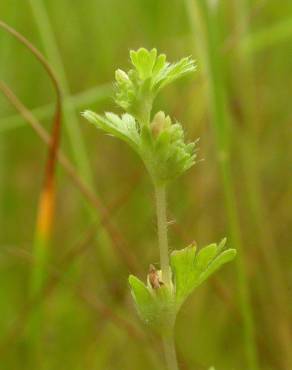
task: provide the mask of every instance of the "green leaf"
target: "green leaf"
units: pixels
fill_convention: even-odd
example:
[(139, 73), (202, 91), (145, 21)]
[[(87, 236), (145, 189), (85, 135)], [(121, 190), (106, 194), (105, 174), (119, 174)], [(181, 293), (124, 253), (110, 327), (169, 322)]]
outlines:
[(160, 72), (156, 77), (155, 82), (155, 86), (157, 90), (159, 90), (167, 85), (184, 76), (195, 71), (196, 67), (195, 62), (189, 57), (187, 57), (182, 59), (178, 62), (174, 64), (166, 65)]
[(199, 269), (204, 269), (212, 260), (216, 256), (218, 249), (218, 247), (215, 242), (201, 249), (198, 253), (196, 261), (196, 265), (197, 265)]
[(97, 114), (91, 111), (87, 110), (82, 115), (97, 127), (102, 130), (109, 134), (114, 136), (128, 143), (135, 151), (139, 150), (140, 143), (140, 139), (135, 118), (128, 114), (124, 114), (120, 117), (113, 113), (108, 112), (103, 116)]
[[(222, 252), (222, 248), (226, 242), (225, 238), (218, 244), (213, 243), (201, 249), (197, 253), (197, 247), (193, 244), (181, 250), (172, 251), (170, 258), (173, 281), (170, 287), (163, 285), (153, 288), (150, 282), (149, 274), (147, 286), (132, 274), (129, 279), (132, 294), (139, 314), (143, 321), (155, 328), (167, 332), (174, 324), (176, 315), (184, 301), (188, 298), (195, 288), (201, 284), (224, 264), (230, 261), (235, 257), (236, 253), (235, 249), (228, 249)], [(160, 277), (161, 270), (156, 272)]]
[(166, 62), (166, 55), (164, 54), (160, 54), (157, 58), (155, 65), (153, 69), (153, 76), (157, 76), (163, 69), (164, 67), (169, 65), (170, 64)]
[(153, 50), (149, 51), (144, 48), (141, 48), (136, 51), (131, 50), (130, 52), (130, 56), (132, 63), (136, 68), (139, 74), (139, 77), (143, 80), (144, 80), (151, 77), (153, 70), (154, 67), (156, 63), (157, 51), (156, 49), (151, 49)]
[(111, 113), (106, 113), (102, 116), (90, 111), (85, 111), (82, 115), (100, 129), (126, 142), (139, 154), (156, 186), (162, 186), (176, 178), (196, 163), (196, 143), (185, 143), (183, 127), (179, 122), (172, 122), (170, 117), (161, 112), (156, 113), (151, 121), (151, 112), (154, 99), (162, 87), (182, 76), (195, 70), (195, 63), (189, 56), (174, 64), (167, 63), (165, 54), (157, 55), (157, 50), (153, 49), (149, 51), (144, 48), (129, 52), (133, 68), (126, 72), (120, 69), (115, 72), (116, 84), (116, 93), (115, 100), (127, 113), (121, 116)]
[(147, 323), (151, 323), (155, 321), (156, 312), (154, 299), (150, 292), (143, 282), (136, 277), (130, 274), (129, 279), (129, 283), (131, 288), (131, 292), (136, 305), (137, 310), (142, 320), (143, 320)]
[(196, 246), (194, 245), (181, 250), (177, 250), (172, 252), (171, 257), (171, 267), (174, 275), (175, 283), (176, 298), (177, 302), (183, 301), (190, 293), (194, 287), (194, 271), (196, 251)]
[(232, 261), (235, 257), (237, 253), (235, 249), (229, 249), (225, 251), (224, 251), (213, 260), (202, 273), (198, 282), (198, 285), (202, 283), (204, 281), (215, 272), (223, 265), (228, 262)]
[[(165, 116), (164, 112), (158, 112), (154, 117), (149, 129), (145, 127), (143, 137), (141, 137), (141, 156), (153, 180), (156, 185), (163, 185), (179, 176), (185, 171), (195, 164), (196, 156), (196, 147), (195, 143), (186, 144), (184, 141), (184, 135), (182, 127), (177, 121), (173, 125), (169, 116)], [(151, 146), (149, 143), (151, 140)]]
[(130, 58), (134, 68), (129, 70), (127, 73), (119, 69), (116, 72), (116, 92), (115, 101), (124, 109), (138, 120), (140, 124), (145, 124), (149, 117), (151, 112), (153, 101), (159, 91), (165, 86), (179, 78), (196, 70), (195, 62), (189, 57), (181, 59), (179, 62), (173, 64), (167, 63), (165, 54), (157, 55), (157, 50), (153, 49), (149, 51), (144, 48), (141, 48), (136, 51), (130, 50)]
[(222, 246), (226, 243), (226, 238), (218, 245), (214, 243), (202, 248), (196, 255), (196, 247), (193, 245), (181, 250), (172, 252), (171, 257), (171, 267), (173, 272), (177, 307), (179, 308), (181, 305), (194, 289), (204, 282), (204, 281), (224, 264), (232, 260), (236, 254), (236, 250), (232, 249), (229, 249), (222, 252)]
[(164, 285), (157, 289), (154, 289), (150, 286), (147, 287), (143, 282), (133, 275), (129, 275), (129, 282), (131, 289), (131, 293), (135, 303), (140, 318), (154, 329), (166, 332), (173, 326), (175, 319), (176, 312), (175, 305), (175, 298), (172, 291)]
[(85, 111), (82, 115), (100, 129), (126, 142), (139, 154), (145, 165), (153, 181), (157, 185), (163, 185), (174, 179), (195, 164), (196, 156), (196, 143), (185, 144), (183, 129), (179, 123), (172, 124), (170, 117), (165, 116), (164, 112), (158, 112), (155, 116), (150, 126), (145, 126), (139, 127), (134, 117), (129, 114), (123, 114), (121, 117), (113, 113), (106, 113), (102, 116), (90, 111)]

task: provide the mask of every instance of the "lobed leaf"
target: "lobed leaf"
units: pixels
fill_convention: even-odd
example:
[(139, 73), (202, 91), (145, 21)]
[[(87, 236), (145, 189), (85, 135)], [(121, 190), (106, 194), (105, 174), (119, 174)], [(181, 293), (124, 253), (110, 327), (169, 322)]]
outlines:
[(194, 277), (194, 270), (196, 251), (196, 246), (194, 245), (181, 250), (173, 251), (171, 255), (171, 266), (174, 276), (175, 282), (176, 300), (179, 302), (183, 301), (190, 293), (193, 289)]
[[(221, 251), (226, 242), (224, 238), (219, 244), (213, 243), (203, 248), (197, 252), (197, 247), (193, 244), (181, 250), (172, 251), (170, 258), (173, 281), (170, 287), (163, 285), (153, 288), (149, 281), (149, 275), (147, 286), (135, 276), (130, 275), (129, 280), (131, 290), (139, 315), (143, 320), (154, 328), (166, 331), (174, 324), (176, 315), (183, 303), (193, 291), (197, 287), (201, 284), (224, 264), (230, 261), (235, 257), (236, 253), (235, 249), (229, 249)], [(162, 272), (157, 271), (158, 275)]]
[(148, 323), (154, 322), (156, 313), (155, 310), (155, 304), (154, 299), (150, 292), (143, 282), (133, 275), (129, 275), (129, 283), (131, 288), (131, 292), (138, 312), (142, 320)]
[(166, 65), (165, 66), (160, 72), (157, 76), (155, 81), (156, 89), (160, 90), (162, 88), (180, 78), (186, 75), (195, 71), (197, 67), (196, 66), (195, 62), (189, 57), (187, 57), (182, 59), (178, 62), (174, 64)]
[(131, 289), (131, 293), (133, 298), (139, 315), (142, 320), (153, 328), (167, 332), (174, 323), (176, 311), (175, 308), (175, 303), (173, 293), (169, 288), (164, 285), (157, 289), (154, 289), (150, 286), (147, 287), (143, 282), (133, 275), (129, 275), (129, 282)]
[(202, 273), (198, 282), (198, 285), (202, 283), (204, 281), (215, 272), (223, 265), (228, 262), (232, 261), (235, 257), (237, 253), (235, 249), (229, 249), (225, 251), (224, 251), (215, 258)]
[(184, 58), (178, 62), (173, 64), (167, 62), (165, 54), (157, 55), (157, 51), (155, 48), (149, 51), (142, 47), (136, 51), (130, 50), (130, 58), (134, 68), (129, 70), (127, 73), (119, 69), (116, 72), (116, 89), (115, 102), (128, 112), (134, 115), (141, 125), (142, 124), (144, 114), (145, 104), (149, 105), (148, 110), (150, 114), (153, 101), (159, 91), (165, 86), (179, 78), (196, 70), (196, 64), (190, 57)]
[(222, 252), (222, 247), (225, 245), (226, 239), (224, 239), (218, 245), (214, 243), (202, 248), (196, 255), (196, 247), (193, 245), (181, 250), (172, 252), (171, 257), (171, 267), (173, 272), (177, 307), (179, 308), (180, 306), (196, 287), (203, 283), (206, 279), (216, 271), (224, 264), (232, 260), (236, 254), (236, 250), (232, 249), (228, 249)]
[(141, 79), (144, 80), (151, 77), (152, 75), (153, 69), (156, 63), (157, 54), (157, 50), (153, 48), (150, 52), (144, 48), (141, 48), (136, 51), (131, 50), (130, 52), (130, 56), (132, 63), (138, 72)]
[(103, 116), (97, 114), (91, 111), (87, 110), (82, 115), (97, 127), (102, 130), (109, 134), (114, 136), (128, 143), (133, 149), (137, 151), (139, 150), (140, 140), (139, 134), (136, 123), (134, 117), (128, 114), (124, 114), (120, 117), (113, 113), (108, 112)]
[(185, 143), (183, 128), (179, 122), (172, 123), (170, 117), (158, 111), (151, 122), (151, 112), (153, 101), (158, 91), (165, 85), (186, 74), (195, 70), (195, 63), (189, 56), (174, 64), (167, 63), (165, 54), (157, 55), (157, 50), (153, 49), (149, 51), (144, 48), (136, 50), (130, 52), (131, 61), (134, 68), (126, 72), (120, 69), (115, 72), (116, 84), (116, 93), (115, 100), (127, 113), (120, 116), (113, 113), (106, 113), (102, 116), (90, 111), (85, 111), (82, 115), (100, 129), (128, 143), (141, 157), (155, 185), (159, 186), (167, 184), (195, 164), (196, 156), (196, 143)]
[[(141, 156), (154, 182), (158, 185), (162, 185), (174, 179), (180, 175), (194, 164), (196, 159), (196, 150), (195, 143), (186, 144), (184, 141), (184, 135), (182, 127), (178, 122), (172, 124), (171, 119), (162, 112), (158, 112), (155, 116), (150, 126), (150, 130), (148, 127), (144, 128), (144, 132), (141, 138)], [(157, 120), (157, 116), (159, 116), (159, 120)]]

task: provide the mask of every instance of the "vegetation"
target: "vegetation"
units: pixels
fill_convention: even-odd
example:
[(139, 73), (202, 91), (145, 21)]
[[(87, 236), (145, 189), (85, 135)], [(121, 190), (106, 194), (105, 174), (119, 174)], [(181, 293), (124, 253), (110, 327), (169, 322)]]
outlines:
[[(271, 2), (258, 0), (229, 2), (189, 0), (171, 2), (146, 0), (120, 2), (116, 0), (72, 2), (65, 0), (11, 0), (0, 3), (0, 273), (0, 369), (55, 369), (160, 370), (166, 368), (164, 352), (170, 369), (223, 370), (292, 370), (291, 254), (291, 170), (290, 46), (292, 33), (291, 1)], [(233, 257), (237, 251), (235, 260), (210, 277), (217, 264)], [(165, 53), (170, 61), (193, 55), (173, 64), (155, 50)], [(97, 127), (110, 135), (98, 134)], [(130, 62), (132, 71), (124, 72)], [(81, 111), (93, 124), (88, 124)], [(117, 70), (114, 85), (113, 70)], [(93, 112), (112, 112), (103, 115)]]
[(172, 252), (169, 259), (168, 237), (167, 232), (166, 199), (167, 184), (195, 164), (196, 155), (194, 143), (185, 144), (182, 126), (178, 122), (172, 123), (171, 118), (161, 111), (155, 114), (152, 120), (152, 107), (154, 99), (161, 88), (175, 80), (195, 70), (194, 61), (189, 58), (185, 58), (174, 64), (167, 63), (165, 54), (157, 55), (157, 49), (147, 50), (142, 48), (130, 52), (131, 61), (134, 67), (127, 73), (121, 70), (116, 70), (116, 102), (127, 112), (120, 117), (112, 113), (106, 113), (104, 117), (86, 110), (83, 115), (99, 128), (108, 133), (127, 142), (141, 157), (149, 173), (155, 188), (157, 219), (158, 241), (160, 256), (160, 270), (156, 270), (154, 266), (150, 264), (147, 286), (135, 276), (130, 275), (129, 280), (134, 300), (141, 318), (162, 336), (168, 369), (173, 370), (178, 369), (174, 339), (174, 327), (177, 314), (182, 304), (193, 290), (203, 282), (223, 264), (233, 259), (236, 253), (234, 249), (223, 250), (226, 241), (224, 238), (219, 245), (211, 244), (205, 247), (196, 254), (196, 246), (192, 245), (184, 249)]

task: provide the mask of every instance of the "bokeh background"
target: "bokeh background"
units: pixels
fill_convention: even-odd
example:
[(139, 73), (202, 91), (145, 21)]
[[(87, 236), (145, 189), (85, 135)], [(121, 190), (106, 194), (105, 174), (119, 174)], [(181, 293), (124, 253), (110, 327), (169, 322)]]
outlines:
[[(139, 321), (130, 297), (127, 280), (130, 271), (145, 279), (149, 264), (158, 262), (158, 256), (152, 186), (140, 160), (126, 145), (97, 131), (79, 115), (86, 107), (99, 112), (106, 110), (119, 111), (112, 98), (114, 72), (116, 68), (129, 69), (129, 49), (155, 47), (172, 61), (191, 54), (198, 62), (198, 72), (166, 88), (157, 99), (154, 111), (162, 109), (183, 123), (188, 141), (200, 137), (199, 163), (169, 188), (170, 248), (183, 248), (195, 239), (199, 247), (228, 236), (228, 245), (237, 248), (240, 256), (194, 293), (180, 312), (176, 327), (176, 343), (181, 369), (207, 370), (213, 364), (217, 370), (292, 370), (292, 320), (291, 177), (292, 4), (290, 0), (273, 1), (265, 0), (208, 1), (196, 0), (82, 0), (1, 0), (0, 18), (28, 38), (46, 57), (57, 75), (63, 91), (62, 149), (76, 169), (77, 174), (94, 195), (93, 199), (84, 195), (60, 165), (57, 171), (56, 209), (53, 232), (47, 251), (45, 288), (36, 300), (30, 300), (31, 274), (35, 264), (33, 243), (39, 198), (43, 184), (47, 147), (28, 123), (1, 92), (0, 104), (0, 370), (32, 369), (32, 358), (38, 358), (38, 369), (160, 370), (165, 367), (159, 339)], [(46, 130), (51, 130), (55, 99), (51, 82), (40, 65), (26, 48), (1, 29), (0, 34), (0, 76)], [(30, 323), (40, 310), (42, 318), (39, 332), (32, 340)]]

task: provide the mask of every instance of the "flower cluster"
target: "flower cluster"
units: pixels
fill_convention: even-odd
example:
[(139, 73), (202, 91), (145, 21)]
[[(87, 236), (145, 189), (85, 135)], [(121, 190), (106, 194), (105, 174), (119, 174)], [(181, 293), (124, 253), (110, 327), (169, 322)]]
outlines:
[(127, 112), (120, 116), (113, 113), (107, 113), (100, 115), (90, 111), (84, 111), (83, 116), (93, 123), (100, 129), (128, 143), (139, 155), (143, 161), (155, 185), (164, 185), (180, 175), (195, 163), (196, 155), (195, 143), (185, 143), (183, 128), (179, 122), (173, 123), (171, 119), (162, 112), (156, 113), (151, 121), (151, 113), (153, 101), (159, 91), (165, 86), (175, 80), (195, 70), (195, 62), (189, 58), (185, 58), (174, 64), (167, 63), (165, 54), (157, 55), (156, 48), (149, 51), (142, 48), (137, 51), (130, 52), (133, 68), (127, 73), (119, 69), (116, 72), (116, 90), (115, 101)]

